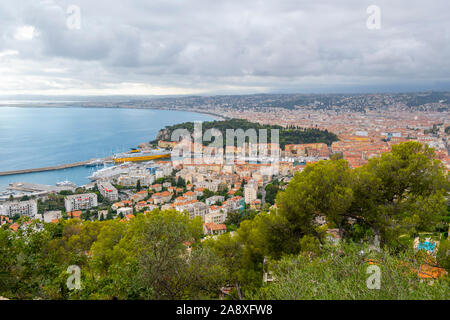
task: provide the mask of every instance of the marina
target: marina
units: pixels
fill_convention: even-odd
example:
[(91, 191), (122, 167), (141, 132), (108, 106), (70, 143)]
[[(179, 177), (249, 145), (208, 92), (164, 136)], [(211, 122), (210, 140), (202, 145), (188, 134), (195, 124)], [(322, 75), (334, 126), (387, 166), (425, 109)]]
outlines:
[(44, 197), (51, 193), (58, 193), (62, 191), (69, 191), (74, 192), (77, 186), (69, 181), (64, 181), (62, 182), (58, 182), (55, 186), (33, 183), (22, 182), (18, 182), (10, 183), (6, 191), (0, 192), (0, 201), (8, 201), (11, 197), (14, 199), (19, 199), (24, 196), (35, 197)]
[[(205, 121), (214, 120), (211, 116), (192, 112), (165, 110), (86, 108), (73, 107), (35, 108), (2, 107), (0, 114), (0, 123), (8, 125), (0, 125), (0, 173), (0, 191), (5, 191), (10, 183), (21, 181), (26, 182), (53, 185), (60, 181), (69, 180), (79, 186), (89, 183), (89, 177), (97, 170), (103, 168), (104, 164), (108, 166), (115, 164), (112, 155), (126, 152), (141, 143), (153, 140), (161, 128), (181, 122), (190, 121)], [(20, 126), (21, 130), (12, 130)]]

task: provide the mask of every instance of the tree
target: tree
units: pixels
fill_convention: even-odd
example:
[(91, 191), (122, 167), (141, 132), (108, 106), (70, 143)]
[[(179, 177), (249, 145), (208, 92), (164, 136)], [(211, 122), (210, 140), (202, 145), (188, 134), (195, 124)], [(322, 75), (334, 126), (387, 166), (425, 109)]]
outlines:
[(340, 151), (339, 153), (334, 153), (330, 156), (330, 160), (338, 160), (343, 159), (343, 155)]
[(336, 224), (342, 232), (343, 228), (343, 215), (352, 203), (353, 199), (353, 192), (351, 188), (351, 171), (345, 160), (337, 160), (335, 161), (323, 161), (307, 166), (302, 172), (296, 173), (285, 191), (279, 192), (277, 198), (278, 214), (284, 218), (287, 224), (290, 236), (290, 247), (293, 253), (298, 252), (300, 248), (298, 241), (305, 235), (312, 235), (316, 237), (320, 240), (320, 234), (317, 232), (315, 220), (319, 215), (325, 216), (328, 220)]
[(361, 225), (369, 229), (373, 234), (378, 236), (382, 244), (401, 245), (398, 241), (399, 235), (406, 234), (412, 235), (422, 231), (434, 231), (436, 227), (440, 227), (440, 222), (446, 214), (447, 204), (445, 200), (449, 187), (444, 168), (440, 161), (435, 159), (434, 150), (417, 142), (410, 141), (392, 147), (392, 152), (370, 159), (369, 164), (354, 172), (354, 200), (346, 215), (356, 220)]
[(184, 179), (180, 176), (177, 181), (176, 186), (180, 188), (184, 188), (186, 185), (186, 183)]
[(136, 262), (137, 274), (135, 279), (145, 295), (140, 298), (167, 299), (175, 299), (198, 298), (205, 294), (217, 297), (224, 282), (222, 281), (223, 273), (217, 260), (209, 251), (194, 246), (189, 254), (186, 247), (186, 241), (193, 245), (198, 242), (202, 234), (202, 224), (199, 218), (191, 220), (188, 216), (175, 211), (164, 211), (154, 210), (151, 214), (138, 216), (129, 223), (129, 227), (115, 250), (122, 253), (126, 257), (119, 260), (123, 261), (129, 259)]
[(204, 245), (212, 250), (216, 256), (221, 257), (224, 266), (226, 270), (227, 278), (230, 284), (234, 285), (236, 292), (236, 296), (230, 295), (234, 299), (242, 299), (243, 297), (241, 290), (242, 282), (242, 278), (240, 273), (243, 271), (243, 263), (242, 259), (243, 251), (243, 247), (236, 237), (233, 237), (228, 233), (222, 235), (216, 240), (206, 240)]
[(279, 193), (277, 199), (278, 213), (287, 220), (291, 234), (290, 239), (293, 243), (307, 234), (313, 235), (321, 239), (315, 224), (315, 218), (319, 215), (324, 216), (331, 225), (337, 226), (342, 237), (352, 238), (359, 237), (378, 237), (381, 244), (400, 245), (399, 236), (403, 234), (412, 235), (420, 231), (433, 231), (439, 227), (446, 214), (447, 203), (444, 198), (450, 187), (443, 166), (435, 157), (434, 150), (419, 143), (410, 141), (392, 147), (392, 152), (370, 159), (368, 165), (356, 170), (350, 170), (345, 160), (321, 161), (313, 165), (308, 165), (303, 172), (296, 174), (285, 191)]
[(203, 195), (204, 199), (206, 199), (215, 195), (215, 193), (208, 189), (204, 189), (203, 191)]
[(273, 182), (269, 184), (265, 187), (266, 194), (265, 197), (265, 201), (271, 205), (275, 204), (275, 201), (277, 194), (279, 190), (279, 184)]
[(136, 190), (137, 192), (141, 191), (141, 182), (139, 179), (137, 182)]

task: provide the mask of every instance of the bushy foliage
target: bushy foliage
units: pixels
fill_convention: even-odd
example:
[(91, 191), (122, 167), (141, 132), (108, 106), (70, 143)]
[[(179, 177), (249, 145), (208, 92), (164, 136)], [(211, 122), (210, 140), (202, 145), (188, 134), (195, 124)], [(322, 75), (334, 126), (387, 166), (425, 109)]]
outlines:
[[(379, 252), (369, 250), (367, 246), (355, 244), (343, 244), (337, 247), (328, 246), (323, 249), (321, 254), (316, 256), (302, 254), (293, 256), (287, 256), (271, 264), (270, 268), (273, 272), (274, 282), (254, 291), (249, 295), (249, 299), (300, 300), (330, 299), (334, 300), (375, 299), (390, 300), (413, 299), (448, 300), (450, 290), (450, 282), (448, 276), (434, 281), (431, 286), (430, 281), (422, 281), (418, 279), (416, 271), (425, 261), (424, 257), (409, 251), (398, 254), (386, 249)], [(374, 269), (369, 269), (370, 265), (380, 267), (380, 285), (378, 290), (374, 285), (371, 278), (374, 274)]]
[[(3, 272), (0, 279), (0, 295), (14, 299), (161, 299), (193, 299), (217, 297), (224, 282), (225, 275), (219, 258), (213, 255), (210, 250), (199, 245), (202, 229), (201, 221), (197, 219), (191, 220), (186, 216), (175, 211), (156, 211), (140, 215), (128, 222), (118, 220), (100, 221), (95, 222), (75, 220), (62, 221), (56, 224), (44, 224), (43, 229), (36, 228), (39, 223), (34, 222), (26, 228), (15, 232), (5, 229), (0, 229), (0, 268)], [(68, 277), (67, 268), (72, 265), (80, 266), (82, 290), (69, 290), (66, 284)], [(187, 249), (187, 245), (192, 246), (190, 253)]]

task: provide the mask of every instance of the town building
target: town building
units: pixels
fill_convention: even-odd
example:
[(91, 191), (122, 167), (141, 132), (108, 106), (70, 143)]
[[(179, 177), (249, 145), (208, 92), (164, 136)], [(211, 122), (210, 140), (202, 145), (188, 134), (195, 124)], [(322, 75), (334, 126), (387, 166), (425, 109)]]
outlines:
[(119, 200), (118, 199), (118, 191), (110, 182), (102, 181), (98, 181), (97, 184), (98, 189), (101, 195), (107, 200), (111, 202)]
[(29, 200), (27, 201), (14, 201), (6, 202), (0, 205), (0, 215), (11, 217), (17, 216), (27, 216), (33, 218), (38, 214), (37, 206), (37, 200)]
[(125, 207), (117, 209), (117, 215), (123, 214), (122, 215), (124, 218), (126, 215), (133, 214), (133, 208), (129, 207)]
[(216, 195), (217, 196), (213, 196), (206, 199), (205, 202), (208, 205), (213, 205), (217, 203), (218, 202), (222, 202), (226, 199), (225, 198), (224, 196), (220, 196)]
[(62, 211), (60, 210), (55, 210), (51, 211), (48, 211), (44, 212), (43, 216), (44, 222), (49, 223), (55, 222), (62, 218)]
[(245, 203), (248, 204), (257, 199), (257, 192), (258, 188), (256, 184), (252, 183), (248, 183), (250, 184), (245, 185), (244, 189), (244, 193)]
[(219, 235), (225, 233), (227, 229), (226, 226), (227, 225), (222, 224), (206, 223), (205, 222), (203, 226), (204, 230), (204, 234), (209, 235)]
[(85, 210), (93, 208), (98, 206), (98, 202), (97, 195), (94, 193), (88, 193), (84, 194), (79, 194), (66, 196), (64, 200), (65, 208), (66, 212), (70, 212), (76, 210)]

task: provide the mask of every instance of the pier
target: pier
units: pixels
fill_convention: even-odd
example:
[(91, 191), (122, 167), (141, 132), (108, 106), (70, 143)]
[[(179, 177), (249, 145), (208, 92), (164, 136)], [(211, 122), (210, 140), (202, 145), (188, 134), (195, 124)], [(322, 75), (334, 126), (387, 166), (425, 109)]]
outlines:
[(17, 170), (0, 172), (0, 176), (4, 176), (20, 174), (49, 171), (60, 170), (76, 167), (83, 166), (89, 163), (92, 160), (87, 160), (89, 161), (84, 161), (66, 164), (55, 166), (46, 167), (30, 169)]

